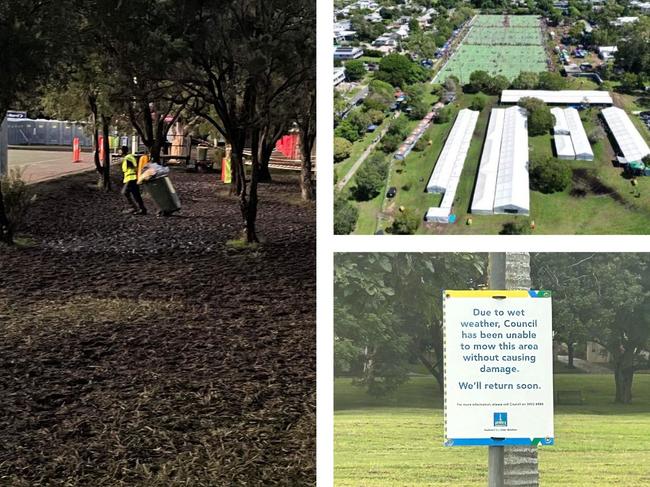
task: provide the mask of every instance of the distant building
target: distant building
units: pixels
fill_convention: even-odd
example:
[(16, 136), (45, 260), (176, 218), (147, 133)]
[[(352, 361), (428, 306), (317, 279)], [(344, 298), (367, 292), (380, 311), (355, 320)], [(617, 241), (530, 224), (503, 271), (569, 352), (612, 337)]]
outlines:
[(586, 358), (587, 362), (594, 363), (609, 363), (611, 359), (611, 354), (604, 347), (597, 343), (588, 341), (586, 347)]
[(618, 18), (610, 22), (611, 25), (617, 26), (621, 26), (638, 22), (639, 18), (637, 17), (618, 17)]
[(357, 59), (363, 55), (363, 50), (357, 47), (353, 47), (337, 46), (334, 51), (334, 60), (346, 60)]
[(345, 68), (343, 67), (334, 67), (334, 72), (333, 85), (336, 86), (345, 80)]
[(608, 61), (609, 59), (613, 59), (615, 54), (618, 50), (616, 46), (600, 46), (602, 47), (598, 47), (598, 54), (600, 58), (604, 61)]
[(650, 2), (641, 2), (637, 0), (631, 0), (630, 5), (639, 9), (642, 13), (646, 14), (650, 14)]

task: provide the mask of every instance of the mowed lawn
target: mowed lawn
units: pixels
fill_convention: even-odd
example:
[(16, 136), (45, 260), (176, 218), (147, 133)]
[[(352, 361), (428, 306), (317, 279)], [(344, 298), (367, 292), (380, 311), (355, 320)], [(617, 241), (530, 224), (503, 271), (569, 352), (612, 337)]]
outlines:
[[(371, 398), (347, 379), (337, 379), (335, 386), (334, 438), (335, 485), (361, 487), (400, 486), (482, 486), (487, 484), (487, 449), (482, 447), (443, 447), (443, 422), (442, 399), (434, 379), (429, 377), (415, 377), (388, 398)], [(559, 374), (555, 376), (555, 390), (581, 390), (585, 400), (584, 404), (575, 406), (561, 405), (555, 408), (555, 446), (539, 448), (540, 485), (581, 487), (610, 486), (619, 485), (632, 487), (650, 485), (650, 375), (638, 373), (634, 380), (632, 405), (613, 404), (614, 384), (613, 375)]]

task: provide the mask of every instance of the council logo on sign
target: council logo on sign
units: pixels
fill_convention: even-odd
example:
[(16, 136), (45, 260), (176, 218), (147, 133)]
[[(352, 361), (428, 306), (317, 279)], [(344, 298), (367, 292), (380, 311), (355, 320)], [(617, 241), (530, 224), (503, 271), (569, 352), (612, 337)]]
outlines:
[(494, 413), (493, 420), (494, 427), (495, 426), (507, 427), (507, 413), (503, 412), (496, 412), (498, 413)]

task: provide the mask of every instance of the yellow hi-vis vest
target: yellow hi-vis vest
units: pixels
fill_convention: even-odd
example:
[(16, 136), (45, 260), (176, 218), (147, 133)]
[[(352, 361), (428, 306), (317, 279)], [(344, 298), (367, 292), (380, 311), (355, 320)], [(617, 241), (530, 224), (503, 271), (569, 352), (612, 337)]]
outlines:
[(136, 158), (133, 154), (129, 154), (123, 158), (122, 163), (122, 169), (124, 176), (123, 183), (128, 183), (126, 182), (137, 180), (137, 166), (138, 164)]

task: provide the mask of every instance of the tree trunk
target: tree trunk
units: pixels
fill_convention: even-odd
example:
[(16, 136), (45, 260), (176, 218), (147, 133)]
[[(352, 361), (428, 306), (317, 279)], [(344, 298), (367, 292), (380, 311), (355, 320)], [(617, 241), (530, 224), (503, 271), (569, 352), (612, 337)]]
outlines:
[(110, 154), (109, 133), (111, 118), (106, 116), (102, 115), (102, 124), (103, 146), (104, 155), (102, 163), (103, 167), (102, 173), (103, 183), (103, 189), (107, 191), (111, 190), (110, 173)]
[(626, 349), (623, 353), (617, 356), (615, 360), (615, 386), (616, 390), (615, 401), (616, 403), (629, 404), (632, 399), (632, 385), (634, 373), (634, 354)]
[(301, 191), (302, 199), (306, 201), (310, 201), (314, 199), (315, 193), (313, 184), (311, 155), (312, 151), (312, 144), (309, 135), (305, 137), (304, 133), (301, 133), (301, 156), (302, 160), (301, 169)]
[(433, 375), (437, 382), (441, 393), (444, 393), (444, 374), (440, 367), (440, 361), (435, 364), (427, 357), (425, 353), (421, 352), (418, 355), (418, 359), (427, 370)]
[(0, 186), (0, 241), (10, 246), (14, 244), (14, 238), (11, 224), (7, 216), (4, 201), (1, 185)]
[(567, 343), (568, 364), (567, 367), (570, 369), (575, 369), (574, 362), (574, 357), (575, 345), (572, 343)]
[(261, 145), (261, 156), (259, 160), (259, 182), (267, 183), (272, 182), (272, 178), (269, 167), (270, 161), (271, 156), (274, 148), (274, 145), (264, 142)]

